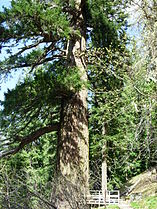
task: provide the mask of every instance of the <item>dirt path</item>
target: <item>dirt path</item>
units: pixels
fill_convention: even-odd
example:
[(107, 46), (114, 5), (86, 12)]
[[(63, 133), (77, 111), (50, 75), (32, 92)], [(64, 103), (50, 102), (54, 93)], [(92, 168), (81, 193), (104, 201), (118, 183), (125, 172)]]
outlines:
[(121, 200), (120, 199), (120, 204), (119, 205), (120, 209), (133, 209), (127, 201)]

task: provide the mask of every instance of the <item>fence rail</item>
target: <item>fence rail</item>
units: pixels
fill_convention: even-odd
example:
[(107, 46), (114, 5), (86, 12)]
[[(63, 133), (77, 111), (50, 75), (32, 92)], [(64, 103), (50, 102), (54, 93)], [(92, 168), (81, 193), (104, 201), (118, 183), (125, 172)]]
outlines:
[(118, 205), (119, 204), (120, 196), (119, 190), (107, 191), (105, 195), (103, 195), (102, 191), (96, 190), (91, 190), (89, 195), (86, 196), (87, 200), (87, 204), (92, 205), (99, 205), (99, 207), (103, 205), (109, 205), (114, 204)]

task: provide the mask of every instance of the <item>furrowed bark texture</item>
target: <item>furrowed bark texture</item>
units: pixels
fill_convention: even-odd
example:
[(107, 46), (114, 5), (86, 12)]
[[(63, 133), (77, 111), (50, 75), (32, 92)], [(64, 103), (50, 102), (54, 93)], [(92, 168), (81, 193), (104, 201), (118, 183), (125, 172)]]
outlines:
[[(88, 132), (87, 111), (87, 90), (84, 86), (84, 88), (74, 95), (71, 99), (66, 101), (64, 100), (62, 104), (61, 120), (60, 127), (59, 139), (58, 148), (58, 167), (61, 174), (74, 184), (78, 184), (78, 182), (82, 182), (79, 188), (88, 188), (89, 160), (89, 136)], [(67, 46), (67, 57), (69, 61), (69, 66), (76, 66), (78, 69), (82, 80), (86, 82), (87, 81), (86, 66), (82, 55), (86, 48), (85, 31), (85, 25), (82, 10), (85, 1), (77, 0), (75, 2), (75, 9), (76, 13), (75, 26), (77, 30), (80, 30), (81, 36), (79, 37), (74, 35), (68, 43)]]

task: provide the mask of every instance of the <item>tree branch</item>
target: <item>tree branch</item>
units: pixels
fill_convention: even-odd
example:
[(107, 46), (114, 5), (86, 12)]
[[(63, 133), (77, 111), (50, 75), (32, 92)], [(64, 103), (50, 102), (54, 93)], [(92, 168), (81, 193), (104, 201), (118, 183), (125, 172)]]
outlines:
[(37, 130), (33, 132), (27, 136), (22, 138), (21, 138), (20, 142), (21, 141), (19, 145), (15, 148), (6, 152), (4, 152), (0, 153), (0, 159), (9, 155), (15, 154), (20, 151), (20, 150), (24, 148), (24, 146), (36, 140), (43, 135), (47, 133), (49, 133), (53, 131), (58, 131), (58, 127), (59, 127), (58, 123), (50, 125), (49, 125), (45, 127), (40, 128)]
[(38, 63), (34, 62), (30, 63), (26, 63), (16, 64), (15, 65), (2, 68), (0, 66), (0, 70), (2, 73), (6, 71), (7, 72), (8, 72), (13, 69), (25, 68), (30, 67), (32, 68), (33, 65), (33, 68), (37, 66), (41, 65), (47, 62), (53, 61), (55, 59), (62, 58), (66, 57), (62, 54), (57, 54), (59, 55), (54, 55), (50, 57), (48, 57), (42, 60)]
[(30, 190), (29, 189), (29, 193), (41, 200), (42, 202), (51, 207), (54, 209), (57, 209), (57, 207), (54, 207), (56, 206), (49, 201), (44, 198), (46, 197), (43, 197), (39, 194), (36, 192), (34, 192)]
[(12, 57), (16, 57), (21, 54), (27, 50), (31, 49), (38, 46), (39, 44), (44, 43), (43, 38), (42, 40), (38, 40), (36, 43), (28, 45), (28, 46), (23, 47), (16, 53), (12, 55)]

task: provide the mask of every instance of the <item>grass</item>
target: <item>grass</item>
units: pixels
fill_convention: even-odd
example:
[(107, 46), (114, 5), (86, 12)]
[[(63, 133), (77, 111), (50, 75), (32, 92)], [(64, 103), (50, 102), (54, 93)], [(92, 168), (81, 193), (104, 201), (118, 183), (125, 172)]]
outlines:
[(119, 209), (119, 207), (115, 205), (111, 205), (106, 207), (108, 208), (106, 209)]
[[(109, 207), (108, 205), (106, 209), (119, 209), (120, 208), (116, 205), (109, 205)], [(95, 208), (98, 209), (104, 209), (106, 208), (100, 207), (102, 208)]]
[(148, 197), (144, 199), (137, 202), (136, 200), (136, 202), (132, 202), (131, 204), (132, 208), (137, 209), (142, 209), (140, 208), (145, 209), (157, 209), (157, 196), (151, 196), (153, 197)]

